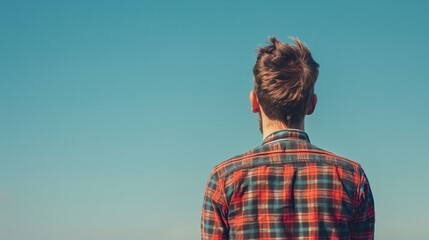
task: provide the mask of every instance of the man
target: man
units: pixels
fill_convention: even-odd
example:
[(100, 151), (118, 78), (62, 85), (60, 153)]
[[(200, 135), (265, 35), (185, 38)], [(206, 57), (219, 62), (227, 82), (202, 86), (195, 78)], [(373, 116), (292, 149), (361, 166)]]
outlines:
[(256, 63), (253, 69), (254, 75), (254, 89), (250, 93), (251, 110), (260, 116), (260, 128), (264, 139), (262, 145), (222, 163), (214, 168), (209, 178), (205, 192), (202, 215), (201, 231), (203, 240), (239, 239), (254, 240), (289, 239), (374, 239), (374, 203), (367, 177), (359, 164), (319, 148), (311, 144), (307, 135), (304, 131), (304, 117), (313, 113), (317, 100), (314, 90), (314, 85), (318, 76), (318, 65), (313, 58), (308, 48), (298, 39), (294, 39), (295, 45), (286, 44), (272, 37), (270, 45), (259, 49)]

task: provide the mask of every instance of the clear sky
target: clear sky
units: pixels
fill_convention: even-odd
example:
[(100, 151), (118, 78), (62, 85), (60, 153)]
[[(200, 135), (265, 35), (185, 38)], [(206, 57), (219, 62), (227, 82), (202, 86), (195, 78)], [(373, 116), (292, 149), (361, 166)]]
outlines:
[(429, 142), (428, 111), (429, 69), (428, 65), (429, 45), (429, 5), (426, 1), (309, 1), (29, 1), (1, 0), (0, 9), (0, 239), (15, 240), (114, 240), (132, 240), (199, 239), (200, 214), (205, 183), (212, 167), (224, 160), (259, 145), (262, 140), (257, 127), (257, 117), (249, 111), (248, 94), (252, 87), (252, 69), (255, 59), (255, 50), (266, 43), (270, 35), (287, 41), (289, 36), (297, 36), (308, 45), (321, 67), (316, 89), (319, 99), (317, 111), (306, 120), (306, 129), (313, 144), (361, 162), (370, 180), (376, 201), (376, 239), (424, 239), (427, 235), (429, 164), (426, 149)]

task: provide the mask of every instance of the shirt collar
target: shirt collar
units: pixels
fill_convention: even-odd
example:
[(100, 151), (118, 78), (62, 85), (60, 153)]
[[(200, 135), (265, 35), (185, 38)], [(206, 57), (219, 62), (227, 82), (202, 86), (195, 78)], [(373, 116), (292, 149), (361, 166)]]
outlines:
[(266, 137), (263, 141), (263, 145), (264, 144), (278, 140), (283, 139), (299, 139), (304, 140), (310, 142), (308, 135), (303, 131), (298, 129), (287, 129), (278, 131), (272, 133)]

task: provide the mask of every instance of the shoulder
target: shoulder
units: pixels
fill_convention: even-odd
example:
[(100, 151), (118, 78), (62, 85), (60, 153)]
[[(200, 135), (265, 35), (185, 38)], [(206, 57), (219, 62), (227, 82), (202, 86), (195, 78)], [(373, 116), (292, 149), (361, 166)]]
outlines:
[(254, 167), (262, 165), (275, 164), (295, 164), (297, 165), (309, 163), (314, 163), (324, 165), (334, 165), (343, 171), (358, 175), (362, 175), (363, 171), (360, 164), (356, 161), (350, 159), (320, 148), (307, 142), (303, 142), (299, 143), (283, 141), (285, 142), (277, 142), (270, 144), (264, 144), (254, 148), (242, 154), (235, 156), (224, 161), (214, 167), (211, 174), (211, 178), (214, 180), (218, 180), (236, 171), (241, 169)]
[(316, 156), (320, 156), (320, 158), (328, 163), (332, 164), (349, 169), (355, 171), (362, 171), (362, 169), (360, 163), (356, 161), (351, 159), (323, 149), (317, 147), (313, 145), (311, 145), (310, 151), (312, 151)]
[(212, 178), (217, 178), (215, 179), (221, 178), (237, 170), (249, 167), (249, 162), (253, 159), (258, 155), (262, 155), (262, 145), (261, 145), (245, 152), (225, 160), (221, 162), (213, 168), (211, 175)]

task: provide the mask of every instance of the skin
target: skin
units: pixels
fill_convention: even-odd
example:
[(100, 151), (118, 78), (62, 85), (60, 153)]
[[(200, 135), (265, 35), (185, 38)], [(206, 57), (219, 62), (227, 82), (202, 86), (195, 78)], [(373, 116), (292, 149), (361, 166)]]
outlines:
[[(262, 133), (264, 139), (269, 135), (274, 132), (281, 130), (288, 129), (299, 129), (304, 131), (305, 127), (304, 120), (295, 126), (289, 126), (282, 121), (268, 118), (258, 100), (256, 93), (252, 90), (249, 97), (250, 100), (251, 110), (254, 113), (258, 113), (260, 120), (260, 129)], [(306, 110), (306, 115), (310, 115), (314, 112), (317, 102), (317, 96), (313, 93), (310, 100), (310, 103)]]

